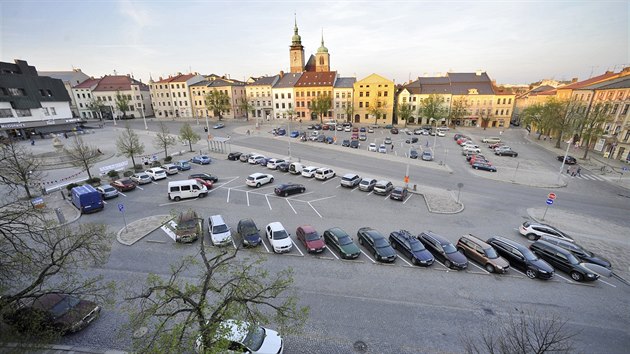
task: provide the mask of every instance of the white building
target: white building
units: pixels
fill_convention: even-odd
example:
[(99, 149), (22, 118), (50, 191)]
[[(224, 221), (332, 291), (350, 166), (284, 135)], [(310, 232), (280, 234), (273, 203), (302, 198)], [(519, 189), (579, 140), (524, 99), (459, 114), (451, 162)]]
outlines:
[(179, 73), (175, 76), (170, 76), (164, 80), (161, 76), (156, 83), (151, 79), (149, 82), (150, 94), (153, 110), (157, 118), (170, 117), (193, 117), (193, 106), (190, 94), (189, 86), (204, 80), (204, 76), (197, 74), (183, 74)]
[(302, 73), (286, 73), (281, 72), (277, 83), (272, 87), (273, 105), (273, 112), (272, 117), (278, 118), (290, 118), (288, 113), (293, 112), (293, 118), (297, 117), (295, 110), (294, 87), (296, 83), (302, 75)]

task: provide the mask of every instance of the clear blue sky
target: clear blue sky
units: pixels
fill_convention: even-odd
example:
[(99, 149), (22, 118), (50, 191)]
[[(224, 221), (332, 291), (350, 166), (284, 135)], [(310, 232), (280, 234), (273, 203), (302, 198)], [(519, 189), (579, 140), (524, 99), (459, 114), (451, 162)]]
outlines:
[(288, 71), (289, 61), (288, 49), (293, 33), (294, 11), (307, 58), (319, 48), (322, 28), (326, 45), (331, 55), (331, 68), (344, 76), (355, 76), (360, 79), (374, 72), (400, 83), (428, 74), (484, 70), (499, 83), (530, 83), (544, 78), (567, 79), (582, 78), (630, 65), (628, 42), (630, 1), (510, 1), (206, 1), (50, 0), (5, 0), (0, 3), (0, 60), (7, 62), (22, 58), (41, 70), (70, 70), (75, 67), (92, 76), (133, 73), (135, 77), (147, 82), (150, 74), (155, 79), (180, 72), (227, 74), (236, 79)]

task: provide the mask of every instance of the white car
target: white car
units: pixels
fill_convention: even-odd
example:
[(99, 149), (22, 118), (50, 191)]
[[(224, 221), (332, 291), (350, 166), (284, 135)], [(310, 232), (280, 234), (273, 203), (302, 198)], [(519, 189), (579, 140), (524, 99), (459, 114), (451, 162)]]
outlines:
[[(238, 352), (256, 354), (279, 353), (283, 353), (283, 341), (278, 332), (267, 328), (241, 321), (229, 319), (222, 322), (221, 323), (217, 332), (222, 338), (229, 342), (227, 344), (231, 354), (233, 349), (238, 348)], [(201, 336), (199, 336), (195, 343), (195, 351), (198, 353), (205, 353), (205, 351)]]
[(377, 147), (375, 143), (370, 143), (368, 149), (368, 151), (376, 152), (377, 151)]
[(467, 141), (462, 144), (461, 143), (461, 147), (470, 147), (479, 148), (479, 146), (471, 141)]
[(344, 129), (345, 132), (351, 132), (352, 130), (351, 126), (346, 126)]
[(292, 248), (293, 244), (290, 238), (289, 234), (280, 222), (273, 222), (268, 224), (266, 228), (266, 235), (272, 247), (273, 253), (284, 253), (289, 252)]
[(167, 174), (165, 170), (161, 168), (157, 167), (155, 167), (145, 171), (145, 173), (149, 175), (153, 181), (164, 179), (167, 178)]
[(501, 142), (501, 138), (497, 137), (485, 137), (487, 138), (483, 138), (482, 141), (484, 143), (492, 144), (499, 143)]
[(474, 145), (467, 145), (462, 148), (463, 153), (464, 152), (472, 152), (479, 153), (481, 150), (480, 151), (479, 147), (475, 147)]
[(229, 226), (225, 222), (221, 215), (212, 215), (208, 220), (208, 230), (212, 244), (216, 246), (222, 246), (230, 244), (232, 241), (231, 231)]
[(267, 163), (267, 168), (272, 169), (277, 169), (278, 165), (284, 162), (285, 162), (285, 160), (272, 158)]
[(337, 131), (343, 131), (344, 129), (345, 128), (341, 125), (337, 125), (336, 128)]
[(386, 153), (387, 149), (385, 145), (383, 144), (381, 144), (378, 149), (378, 152), (381, 153)]
[(253, 156), (248, 159), (248, 163), (251, 164), (257, 165), (261, 163), (259, 162), (264, 159), (265, 159), (265, 157), (261, 155), (255, 155), (257, 156)]
[(332, 169), (324, 167), (317, 169), (315, 173), (315, 179), (320, 180), (327, 180), (331, 178), (334, 178), (336, 174), (335, 173)]
[(439, 137), (445, 137), (446, 135), (443, 131), (439, 130), (438, 129), (436, 135)]
[(319, 167), (311, 166), (310, 166), (303, 168), (301, 174), (302, 176), (307, 178), (311, 178), (315, 176), (315, 172), (317, 171)]
[(101, 195), (103, 199), (108, 199), (116, 197), (118, 197), (119, 193), (117, 189), (108, 184), (104, 184), (96, 188), (96, 189)]
[(147, 173), (143, 172), (138, 172), (140, 173), (136, 173), (131, 176), (130, 179), (140, 185), (144, 184), (151, 183), (152, 179), (151, 178)]
[(266, 184), (271, 183), (274, 181), (274, 177), (272, 175), (268, 174), (259, 173), (255, 173), (249, 176), (248, 176), (246, 180), (246, 184), (249, 186), (258, 188), (262, 185)]

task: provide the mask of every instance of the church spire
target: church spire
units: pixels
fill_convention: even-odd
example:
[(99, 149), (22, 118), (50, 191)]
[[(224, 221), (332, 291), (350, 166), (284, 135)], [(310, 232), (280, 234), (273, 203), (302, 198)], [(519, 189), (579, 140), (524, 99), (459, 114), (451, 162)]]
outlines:
[(320, 53), (327, 53), (328, 51), (328, 49), (324, 46), (323, 29), (322, 27), (321, 42), (321, 46), (319, 47), (317, 52)]
[(294, 34), (292, 37), (292, 45), (301, 45), (301, 38), (298, 33), (298, 29), (297, 22), (296, 14), (294, 12)]

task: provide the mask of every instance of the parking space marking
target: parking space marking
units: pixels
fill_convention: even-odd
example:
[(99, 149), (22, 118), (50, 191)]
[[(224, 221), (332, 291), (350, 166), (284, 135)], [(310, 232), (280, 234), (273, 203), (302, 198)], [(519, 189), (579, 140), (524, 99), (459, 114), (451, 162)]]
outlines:
[(408, 265), (408, 266), (413, 267), (413, 265), (404, 259), (404, 258), (400, 256), (396, 257), (401, 260)]
[(264, 237), (261, 241), (261, 242), (265, 248), (265, 249), (267, 253), (271, 253), (269, 249), (264, 241)]
[(352, 192), (358, 189), (358, 187), (355, 187), (351, 189), (351, 193)]
[(249, 192), (246, 192), (247, 204), (248, 208), (250, 206), (249, 197)]
[(150, 182), (157, 185), (158, 183), (154, 181), (152, 181)]
[(311, 203), (312, 202), (307, 202), (307, 203), (315, 212), (320, 218), (323, 218), (321, 214), (315, 209)]
[(522, 275), (527, 277), (527, 276), (526, 274), (522, 272), (517, 269), (510, 267), (510, 270), (513, 270)]
[(371, 263), (376, 263), (369, 255), (362, 250), (360, 248), (361, 253), (362, 253), (369, 259), (371, 259), (369, 260), (373, 262)]
[[(314, 193), (312, 192), (306, 192), (308, 193), (304, 193), (299, 195), (300, 197), (303, 196)], [(295, 199), (297, 196), (296, 197), (288, 198), (287, 199), (295, 200), (296, 201), (300, 201), (304, 202), (303, 200)]]
[(226, 202), (229, 203), (229, 200), (231, 188), (228, 188), (227, 198)]
[(597, 279), (600, 281), (612, 287), (615, 287), (616, 289), (617, 286), (611, 283), (609, 283), (605, 281), (600, 278), (601, 279)]
[(332, 249), (331, 249), (327, 247), (326, 248), (338, 261), (339, 259), (339, 258)]
[(555, 275), (560, 278), (565, 280), (570, 283), (573, 283), (573, 281), (560, 275), (556, 273)]
[(271, 204), (270, 204), (269, 200), (268, 195), (265, 195), (266, 200), (268, 204), (270, 210), (272, 210)]
[(450, 270), (450, 269), (443, 264), (443, 263), (436, 259), (435, 258), (435, 263), (437, 263), (443, 266), (447, 271)]
[(139, 189), (141, 190), (144, 190), (142, 187), (138, 186), (135, 187)]
[(305, 256), (304, 255), (297, 245), (293, 240), (294, 239), (290, 239), (292, 243), (301, 255), (301, 256)]
[(405, 201), (403, 201), (403, 205), (404, 204), (414, 195), (412, 194), (411, 193)]
[(308, 201), (308, 203), (319, 201), (332, 198), (337, 197), (335, 196), (328, 196), (330, 197), (325, 197), (313, 200)]
[(328, 182), (333, 180), (337, 178), (335, 177), (333, 177), (321, 183), (324, 184), (328, 183)]
[(125, 193), (119, 192), (119, 194), (125, 197), (127, 197), (127, 195), (123, 194)]
[(387, 200), (389, 197), (389, 195), (385, 195), (387, 196), (382, 200)]
[(294, 212), (296, 215), (297, 213), (296, 211), (291, 204), (288, 199), (285, 199), (286, 201)]
[(106, 206), (108, 203), (107, 202), (103, 200), (103, 202)]
[(475, 263), (471, 261), (468, 262), (468, 263), (478, 268), (484, 272), (486, 274), (491, 274), (483, 268), (478, 265)]
[(372, 194), (373, 194), (373, 190), (369, 192), (368, 195), (368, 196)]
[(339, 185), (335, 187), (337, 188), (337, 189), (341, 187), (341, 185)]

